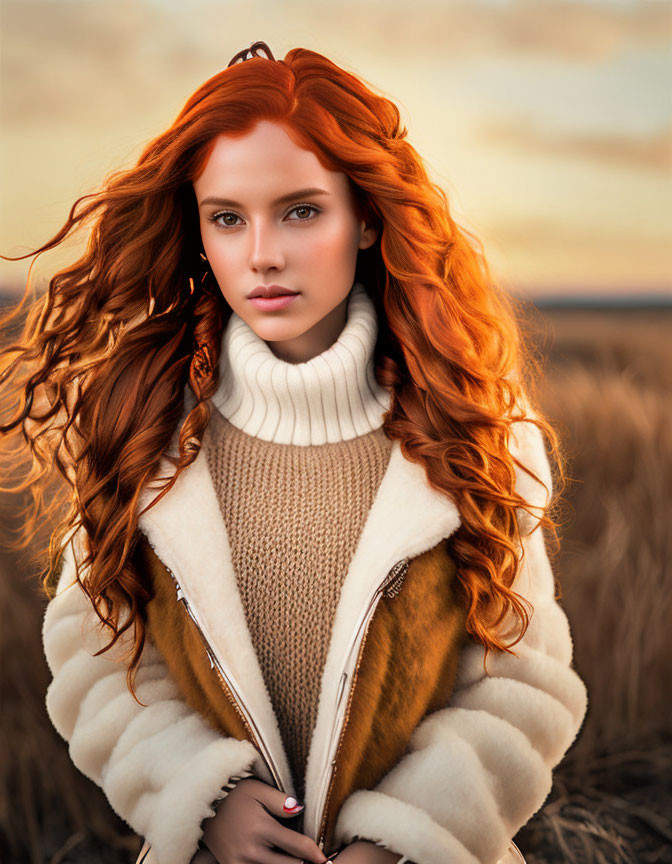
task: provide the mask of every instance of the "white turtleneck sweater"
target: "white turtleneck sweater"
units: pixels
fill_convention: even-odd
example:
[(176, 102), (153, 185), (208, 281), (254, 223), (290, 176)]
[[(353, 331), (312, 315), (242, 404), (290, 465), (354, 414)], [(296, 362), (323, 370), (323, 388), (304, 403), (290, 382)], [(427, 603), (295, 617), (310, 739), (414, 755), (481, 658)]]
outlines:
[(347, 321), (337, 341), (328, 349), (306, 362), (296, 364), (279, 359), (271, 349), (239, 315), (232, 313), (223, 336), (220, 364), (220, 387), (211, 400), (224, 417), (237, 428), (264, 441), (301, 446), (340, 442), (368, 433), (382, 426), (384, 412), (389, 408), (389, 393), (375, 381), (373, 370), (373, 354), (377, 333), (376, 310), (361, 283), (356, 282), (349, 295)]
[(317, 711), (319, 685), (342, 583), (391, 454), (392, 443), (383, 432), (383, 416), (389, 404), (389, 394), (374, 381), (373, 354), (377, 333), (375, 309), (363, 286), (356, 282), (349, 297), (347, 322), (335, 344), (309, 361), (295, 364), (280, 359), (243, 319), (233, 313), (223, 335), (220, 362), (220, 387), (212, 400), (214, 409), (203, 443), (231, 546), (233, 565), (251, 636), (278, 721), (300, 801), (303, 795), (306, 760)]

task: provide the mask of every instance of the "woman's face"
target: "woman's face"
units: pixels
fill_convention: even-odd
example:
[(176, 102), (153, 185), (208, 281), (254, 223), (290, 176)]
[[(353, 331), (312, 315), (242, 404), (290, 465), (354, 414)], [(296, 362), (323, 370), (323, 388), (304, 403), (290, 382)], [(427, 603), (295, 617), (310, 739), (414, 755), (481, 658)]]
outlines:
[[(332, 345), (345, 325), (348, 295), (354, 281), (357, 252), (375, 243), (376, 232), (357, 217), (347, 175), (325, 169), (312, 152), (298, 147), (280, 124), (262, 120), (248, 133), (239, 137), (219, 135), (202, 174), (193, 184), (198, 206), (201, 237), (210, 268), (229, 306), (267, 343), (278, 357), (291, 362), (304, 362)], [(258, 286), (279, 285), (298, 294), (281, 308), (267, 308), (273, 304), (256, 303), (248, 297)]]

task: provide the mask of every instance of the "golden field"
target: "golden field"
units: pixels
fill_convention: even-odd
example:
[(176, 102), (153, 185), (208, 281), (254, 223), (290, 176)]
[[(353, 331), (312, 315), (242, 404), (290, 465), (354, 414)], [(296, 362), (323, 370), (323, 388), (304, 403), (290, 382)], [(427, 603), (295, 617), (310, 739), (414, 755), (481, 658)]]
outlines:
[[(569, 478), (560, 512), (562, 548), (552, 559), (573, 633), (576, 669), (589, 686), (589, 712), (578, 739), (556, 771), (553, 791), (544, 807), (515, 838), (531, 864), (546, 862), (672, 862), (672, 796), (668, 780), (672, 763), (672, 694), (668, 645), (672, 615), (672, 503), (672, 310), (535, 310), (532, 306), (531, 336), (545, 373), (538, 394), (541, 408), (560, 430)], [(65, 744), (52, 728), (43, 706), (48, 677), (39, 635), (44, 604), (33, 568), (12, 554), (0, 554), (2, 701), (0, 762), (4, 795), (0, 799), (0, 858), (7, 862), (58, 864), (69, 862), (129, 862), (140, 841), (115, 817), (101, 792), (71, 765)], [(7, 532), (15, 524), (20, 501), (0, 499), (0, 516)]]
[(655, 309), (565, 310), (538, 315), (534, 338), (546, 370), (539, 393), (541, 407), (561, 432), (570, 480), (565, 496), (561, 551), (554, 563), (573, 634), (575, 667), (588, 686), (589, 709), (582, 731), (556, 774), (553, 792), (543, 809), (519, 835), (519, 844), (532, 864), (550, 861), (635, 863), (672, 861), (672, 791), (669, 780), (672, 763), (672, 697), (669, 644), (672, 596), (672, 308)]

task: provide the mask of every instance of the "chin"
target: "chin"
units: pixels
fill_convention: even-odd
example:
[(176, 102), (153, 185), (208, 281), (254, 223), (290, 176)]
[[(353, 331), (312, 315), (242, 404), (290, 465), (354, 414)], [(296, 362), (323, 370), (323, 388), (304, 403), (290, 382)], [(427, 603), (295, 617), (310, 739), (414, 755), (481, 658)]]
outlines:
[(280, 342), (294, 339), (302, 335), (318, 322), (310, 322), (291, 320), (291, 316), (277, 313), (262, 313), (257, 317), (245, 319), (246, 321), (259, 337), (265, 341)]

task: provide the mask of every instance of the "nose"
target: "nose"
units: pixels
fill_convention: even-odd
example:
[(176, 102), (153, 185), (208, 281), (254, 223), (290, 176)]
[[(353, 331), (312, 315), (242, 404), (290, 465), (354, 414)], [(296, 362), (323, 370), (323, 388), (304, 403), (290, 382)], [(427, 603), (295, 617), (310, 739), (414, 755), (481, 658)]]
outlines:
[(272, 269), (282, 270), (284, 266), (284, 254), (279, 234), (269, 224), (265, 224), (262, 219), (250, 232), (251, 243), (250, 256), (250, 267), (254, 270), (262, 272)]

